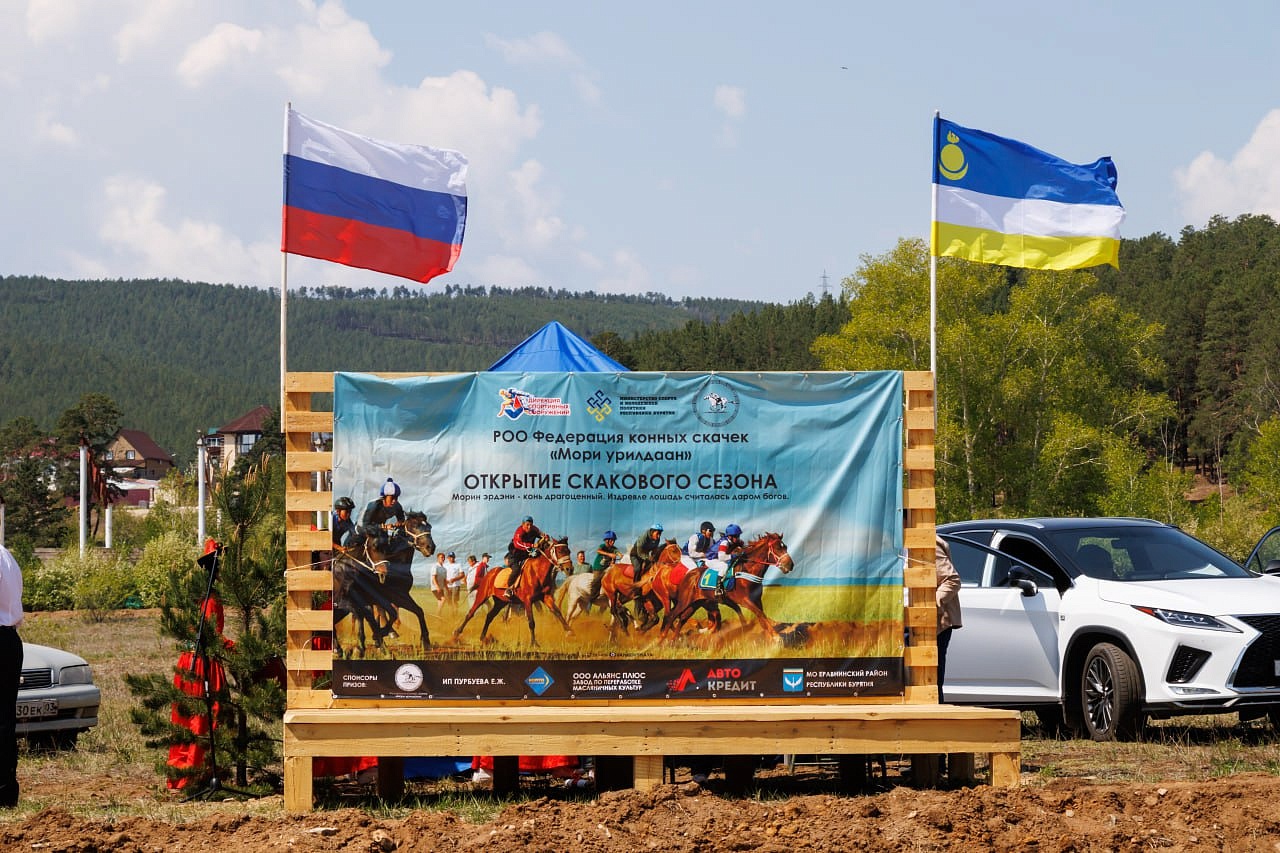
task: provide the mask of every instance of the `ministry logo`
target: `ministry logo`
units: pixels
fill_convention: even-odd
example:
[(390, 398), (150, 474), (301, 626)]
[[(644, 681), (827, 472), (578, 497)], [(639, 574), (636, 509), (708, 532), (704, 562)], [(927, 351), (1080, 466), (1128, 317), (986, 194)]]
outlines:
[(587, 411), (599, 422), (603, 422), (604, 419), (613, 412), (611, 398), (601, 390), (597, 389), (595, 393), (587, 399)]

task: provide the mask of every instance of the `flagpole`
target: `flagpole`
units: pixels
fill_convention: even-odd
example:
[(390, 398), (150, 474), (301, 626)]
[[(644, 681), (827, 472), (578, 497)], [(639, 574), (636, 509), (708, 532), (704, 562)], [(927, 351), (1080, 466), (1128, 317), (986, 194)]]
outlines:
[[(282, 433), (285, 426), (286, 377), (287, 369), (287, 254), (284, 250), (284, 236), (282, 232), (280, 304), (280, 350), (279, 423)], [(286, 102), (284, 137), (285, 164), (289, 150), (289, 114), (292, 102)], [(287, 206), (283, 206), (282, 222), (282, 230), (287, 226), (283, 218), (287, 216)], [(288, 181), (288, 173), (286, 168), (284, 181)]]
[[(936, 324), (937, 302), (937, 259), (936, 252), (938, 193), (938, 185), (931, 180), (930, 254), (930, 316), (929, 323), (930, 345), (930, 370), (933, 375), (935, 402), (935, 417), (936, 413), (937, 378), (937, 345)], [(937, 135), (938, 120), (941, 112), (935, 109), (934, 120), (934, 140), (932, 156), (937, 157), (939, 150)]]

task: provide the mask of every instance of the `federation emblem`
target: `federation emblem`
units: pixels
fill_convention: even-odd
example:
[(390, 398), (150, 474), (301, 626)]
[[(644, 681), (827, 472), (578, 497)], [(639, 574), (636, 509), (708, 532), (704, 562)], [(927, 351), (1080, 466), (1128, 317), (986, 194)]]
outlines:
[(788, 693), (804, 691), (804, 670), (797, 668), (785, 668), (782, 674), (782, 685), (783, 691)]
[(394, 675), (394, 681), (397, 687), (405, 692), (415, 692), (420, 689), (424, 681), (423, 672), (416, 664), (406, 663), (397, 668)]
[(722, 380), (710, 379), (699, 391), (694, 403), (694, 412), (699, 421), (705, 425), (715, 427), (723, 427), (732, 422), (739, 414), (740, 402), (737, 392)]

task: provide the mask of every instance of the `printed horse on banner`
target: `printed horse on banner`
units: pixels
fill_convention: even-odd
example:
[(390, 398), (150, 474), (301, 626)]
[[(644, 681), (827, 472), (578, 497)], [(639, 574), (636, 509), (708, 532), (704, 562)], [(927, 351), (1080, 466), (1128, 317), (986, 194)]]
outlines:
[(763, 578), (768, 568), (775, 567), (785, 574), (793, 570), (794, 564), (781, 533), (766, 533), (745, 546), (733, 559), (733, 585), (720, 596), (713, 587), (707, 589), (700, 581), (703, 574), (712, 570), (691, 571), (680, 581), (662, 628), (664, 636), (678, 634), (682, 626), (700, 608), (711, 617), (717, 631), (720, 625), (719, 605), (724, 604), (736, 612), (743, 620), (742, 607), (750, 610), (769, 633), (776, 633), (776, 624), (765, 615), (762, 605)]
[(414, 551), (430, 558), (435, 552), (435, 544), (431, 534), (431, 526), (423, 512), (409, 512), (401, 531), (391, 537), (386, 550), (379, 549), (374, 541), (368, 539), (348, 552), (336, 556), (332, 563), (333, 576), (334, 647), (340, 656), (350, 658), (352, 650), (342, 648), (337, 639), (336, 626), (349, 615), (355, 619), (359, 657), (365, 656), (365, 622), (370, 624), (375, 644), (379, 649), (385, 649), (383, 639), (392, 633), (402, 607), (418, 617), (422, 650), (429, 648), (430, 640), (423, 610), (411, 594), (413, 583), (411, 565)]
[[(515, 587), (515, 597), (526, 613), (531, 643), (537, 645), (533, 604), (539, 601), (556, 617), (568, 635), (572, 635), (572, 631), (554, 600), (556, 571), (563, 571), (568, 574), (572, 564), (567, 537), (556, 540), (544, 535), (535, 545), (536, 555), (525, 560)], [(489, 628), (495, 617), (512, 603), (506, 598), (506, 588), (497, 585), (506, 573), (500, 570), (490, 570), (477, 586), (475, 601), (461, 623), (453, 632), (453, 638), (457, 640), (471, 619), (485, 602), (490, 602), (490, 608), (485, 618), (480, 637), (485, 642)]]

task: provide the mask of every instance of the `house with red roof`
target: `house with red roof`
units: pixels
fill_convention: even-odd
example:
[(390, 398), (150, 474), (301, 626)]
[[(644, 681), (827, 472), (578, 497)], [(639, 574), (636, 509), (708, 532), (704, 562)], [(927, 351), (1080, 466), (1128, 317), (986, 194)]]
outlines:
[(144, 431), (132, 429), (120, 429), (105, 450), (105, 460), (114, 477), (134, 479), (161, 480), (174, 465), (173, 456), (162, 448)]

